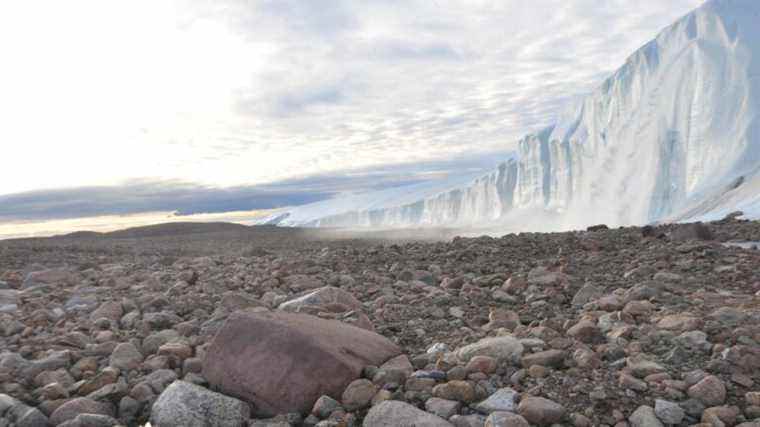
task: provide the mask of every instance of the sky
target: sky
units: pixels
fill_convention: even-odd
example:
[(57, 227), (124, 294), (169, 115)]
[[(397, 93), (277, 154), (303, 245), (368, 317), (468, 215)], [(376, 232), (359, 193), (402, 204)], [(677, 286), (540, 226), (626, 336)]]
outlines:
[(0, 2), (0, 220), (37, 217), (71, 217), (164, 208), (194, 211), (274, 207), (304, 203), (339, 194), (439, 178), (456, 171), (486, 169), (499, 162), (521, 136), (547, 125), (574, 100), (596, 87), (632, 53), (665, 27), (700, 4), (701, 0), (356, 0), (138, 0), (122, 1), (100, 0)]

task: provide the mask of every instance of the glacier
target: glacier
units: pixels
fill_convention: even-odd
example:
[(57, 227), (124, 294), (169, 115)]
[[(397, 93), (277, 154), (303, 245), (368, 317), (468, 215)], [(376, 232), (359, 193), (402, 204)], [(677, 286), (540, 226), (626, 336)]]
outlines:
[(760, 0), (710, 0), (669, 27), (635, 53), (597, 89), (559, 116), (557, 123), (518, 141), (516, 152), (487, 174), (456, 176), (446, 180), (343, 197), (291, 208), (266, 219), (266, 223), (288, 226), (341, 227), (493, 226), (501, 224), (524, 229), (554, 230), (578, 228), (601, 222), (615, 227), (665, 221), (711, 220), (740, 209), (748, 216), (760, 217)]

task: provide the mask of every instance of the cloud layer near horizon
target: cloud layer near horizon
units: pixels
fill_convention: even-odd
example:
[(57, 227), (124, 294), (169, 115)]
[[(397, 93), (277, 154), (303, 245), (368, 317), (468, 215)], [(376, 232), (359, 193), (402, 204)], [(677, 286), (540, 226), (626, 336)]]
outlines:
[(590, 90), (659, 30), (698, 5), (702, 0), (609, 0), (601, 3), (593, 0), (408, 0), (319, 2), (303, 0), (176, 0), (171, 2), (87, 0), (64, 2), (32, 0), (0, 4), (0, 51), (4, 52), (4, 71), (0, 79), (2, 171), (0, 194), (64, 187), (102, 187), (139, 179), (154, 182), (178, 181), (204, 187), (240, 187), (398, 165), (414, 170), (414, 164), (446, 160), (450, 171), (457, 169), (456, 158), (507, 151), (518, 137), (547, 124), (574, 97)]

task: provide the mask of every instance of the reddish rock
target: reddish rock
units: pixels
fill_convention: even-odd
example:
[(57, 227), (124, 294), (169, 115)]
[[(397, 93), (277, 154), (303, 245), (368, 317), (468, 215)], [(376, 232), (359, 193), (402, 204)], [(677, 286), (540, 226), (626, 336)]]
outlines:
[(707, 406), (715, 406), (722, 405), (726, 399), (726, 390), (725, 386), (721, 380), (714, 376), (707, 376), (696, 384), (688, 389), (688, 395), (702, 402)]
[(539, 397), (527, 397), (521, 401), (518, 407), (519, 414), (532, 424), (543, 426), (548, 426), (560, 422), (565, 414), (565, 408), (561, 405), (551, 400)]
[(216, 336), (208, 349), (204, 360), (203, 373), (212, 388), (252, 403), (258, 416), (271, 416), (279, 413), (308, 412), (319, 397), (325, 394), (338, 400), (349, 383), (360, 377), (363, 368), (370, 365), (377, 366), (400, 353), (398, 346), (378, 334), (338, 322), (301, 314), (277, 312), (271, 313), (241, 312), (232, 314)]

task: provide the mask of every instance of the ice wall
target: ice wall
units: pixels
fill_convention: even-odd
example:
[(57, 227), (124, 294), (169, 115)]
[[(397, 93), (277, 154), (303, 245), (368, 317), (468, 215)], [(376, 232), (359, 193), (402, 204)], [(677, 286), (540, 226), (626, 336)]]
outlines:
[(277, 222), (290, 225), (398, 227), (428, 225), (466, 226), (507, 221), (514, 212), (542, 211), (560, 214), (561, 228), (579, 227), (594, 223), (614, 225), (640, 224), (671, 218), (685, 219), (725, 211), (759, 195), (753, 189), (733, 187), (738, 183), (756, 182), (760, 157), (760, 0), (711, 0), (660, 33), (655, 39), (630, 56), (626, 63), (589, 96), (563, 114), (555, 125), (520, 140), (516, 156), (499, 165), (495, 171), (439, 191), (405, 193), (396, 189), (397, 199), (387, 198), (381, 206), (357, 203), (339, 210), (340, 200), (334, 201), (328, 214), (316, 215), (313, 205), (300, 206)]

